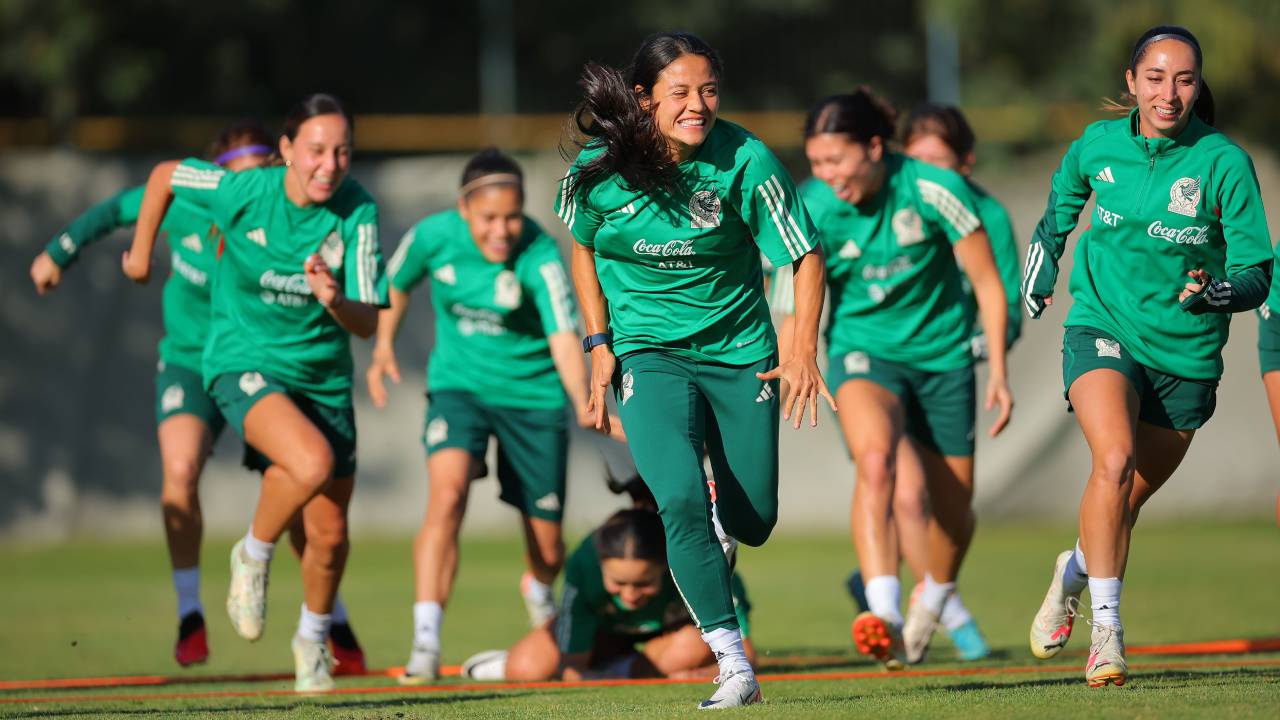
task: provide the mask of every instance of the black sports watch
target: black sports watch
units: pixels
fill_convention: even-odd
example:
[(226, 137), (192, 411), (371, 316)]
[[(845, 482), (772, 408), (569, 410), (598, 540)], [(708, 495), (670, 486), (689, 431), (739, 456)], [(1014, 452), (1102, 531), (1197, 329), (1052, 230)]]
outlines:
[(590, 353), (593, 348), (600, 345), (612, 345), (612, 337), (610, 333), (594, 333), (583, 338), (582, 345), (584, 353)]

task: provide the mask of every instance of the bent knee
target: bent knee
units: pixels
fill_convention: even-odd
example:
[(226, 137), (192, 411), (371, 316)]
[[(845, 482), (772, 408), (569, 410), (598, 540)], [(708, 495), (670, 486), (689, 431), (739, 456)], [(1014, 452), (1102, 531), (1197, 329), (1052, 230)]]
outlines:
[(893, 485), (894, 475), (894, 459), (891, 452), (876, 449), (859, 452), (855, 454), (855, 462), (858, 482), (869, 488), (884, 491), (888, 490)]
[(1119, 448), (1106, 450), (1095, 455), (1093, 461), (1093, 480), (1116, 486), (1128, 485), (1132, 480), (1135, 469), (1135, 457), (1131, 448)]

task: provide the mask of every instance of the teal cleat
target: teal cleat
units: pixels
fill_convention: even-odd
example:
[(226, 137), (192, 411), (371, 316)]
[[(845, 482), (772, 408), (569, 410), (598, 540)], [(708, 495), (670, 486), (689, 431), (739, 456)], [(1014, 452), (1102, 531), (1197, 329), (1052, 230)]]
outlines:
[(975, 620), (971, 619), (962, 625), (947, 632), (955, 648), (957, 656), (961, 661), (974, 661), (984, 659), (990, 656), (992, 651), (979, 629)]

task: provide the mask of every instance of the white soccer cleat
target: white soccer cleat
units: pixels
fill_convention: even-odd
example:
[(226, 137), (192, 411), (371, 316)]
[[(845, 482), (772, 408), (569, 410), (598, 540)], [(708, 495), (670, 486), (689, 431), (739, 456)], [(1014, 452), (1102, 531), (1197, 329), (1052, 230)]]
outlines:
[(463, 664), (461, 670), (461, 677), (481, 681), (502, 681), (506, 679), (505, 672), (508, 655), (508, 650), (488, 650), (476, 654), (466, 660)]
[(415, 642), (412, 649), (410, 659), (405, 665), (404, 672), (399, 678), (400, 685), (416, 685), (435, 680), (439, 677), (440, 651), (438, 647), (432, 647)]
[(312, 642), (295, 634), (291, 643), (295, 661), (295, 691), (301, 693), (315, 693), (331, 691), (335, 686), (332, 674), (335, 663), (326, 641)]
[(906, 619), (902, 629), (902, 637), (906, 662), (910, 664), (918, 664), (924, 660), (933, 636), (939, 624), (940, 616), (927, 609), (922, 602), (915, 602), (910, 605)]
[(738, 672), (715, 678), (720, 688), (708, 699), (703, 701), (699, 706), (699, 710), (723, 709), (746, 706), (763, 702), (762, 695), (759, 684), (754, 674)]
[(1127, 679), (1127, 666), (1122, 628), (1092, 623), (1092, 630), (1090, 652), (1085, 671), (1086, 680), (1090, 688), (1097, 688), (1112, 684), (1118, 687), (1123, 685)]
[(1065, 646), (1071, 634), (1075, 615), (1074, 607), (1078, 604), (1080, 593), (1066, 593), (1062, 581), (1065, 567), (1075, 550), (1067, 550), (1058, 555), (1055, 564), (1052, 579), (1041, 606), (1034, 619), (1030, 629), (1029, 639), (1031, 652), (1039, 659), (1048, 659), (1057, 655)]
[(549, 587), (535, 582), (534, 576), (530, 573), (526, 572), (521, 578), (520, 588), (532, 629), (538, 629), (544, 627), (556, 614), (556, 608), (554, 600), (554, 594)]
[(243, 540), (239, 540), (232, 548), (230, 559), (230, 573), (231, 577), (226, 605), (229, 618), (237, 634), (250, 641), (257, 641), (262, 635), (265, 627), (268, 574), (268, 563), (253, 560), (245, 556), (243, 550)]

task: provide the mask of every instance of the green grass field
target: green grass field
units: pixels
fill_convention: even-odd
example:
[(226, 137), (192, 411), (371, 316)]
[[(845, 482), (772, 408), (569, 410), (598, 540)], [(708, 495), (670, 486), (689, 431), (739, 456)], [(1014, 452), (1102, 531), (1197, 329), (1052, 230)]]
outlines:
[[(1121, 689), (1089, 690), (1081, 678), (1088, 627), (1080, 626), (1067, 653), (1043, 667), (1026, 649), (1026, 630), (1045, 588), (1053, 556), (1073, 539), (1071, 529), (989, 525), (981, 528), (960, 586), (998, 655), (978, 665), (955, 663), (941, 634), (922, 670), (985, 669), (983, 674), (764, 681), (765, 705), (740, 711), (763, 717), (1280, 717), (1280, 653), (1187, 657), (1131, 656), (1131, 682)], [(301, 601), (296, 561), (279, 556), (273, 569), (267, 634), (253, 645), (236, 638), (222, 612), (229, 539), (206, 543), (204, 590), (212, 658), (200, 669), (181, 672), (170, 656), (176, 621), (162, 544), (83, 542), (57, 547), (0, 546), (0, 680), (157, 674), (198, 676), (289, 671), (292, 663), (288, 645)], [(654, 718), (689, 712), (713, 689), (710, 684), (405, 692), (386, 677), (340, 678), (340, 688), (370, 690), (313, 698), (290, 696), (292, 681), (180, 684), (161, 687), (0, 691), (0, 717), (314, 717), (351, 718), (477, 717)], [(1123, 611), (1129, 645), (1280, 636), (1280, 531), (1269, 523), (1169, 523), (1140, 528), (1126, 584)], [(744, 551), (739, 563), (754, 601), (753, 635), (769, 666), (763, 672), (858, 672), (876, 669), (852, 653), (847, 633), (853, 610), (840, 585), (853, 562), (846, 538), (779, 536), (762, 549)], [(472, 538), (464, 540), (461, 576), (444, 632), (445, 663), (456, 664), (477, 650), (507, 646), (525, 630), (525, 615), (516, 588), (522, 561), (515, 540)], [(357, 538), (343, 592), (372, 668), (403, 664), (410, 646), (412, 596), (409, 539)]]

